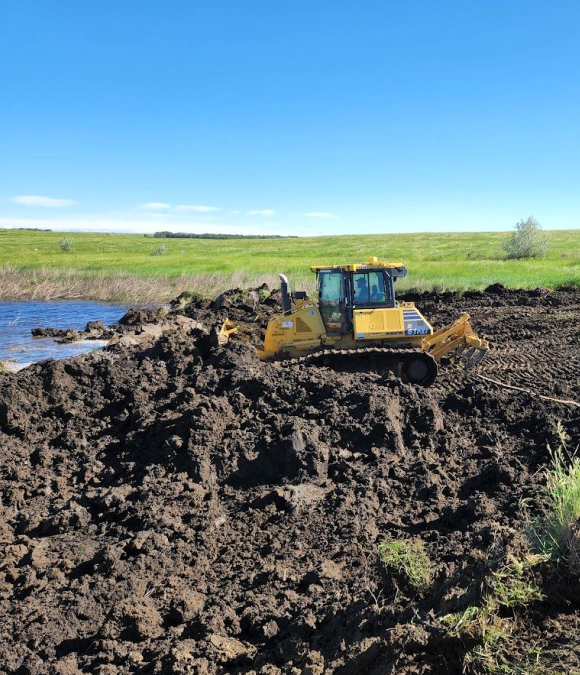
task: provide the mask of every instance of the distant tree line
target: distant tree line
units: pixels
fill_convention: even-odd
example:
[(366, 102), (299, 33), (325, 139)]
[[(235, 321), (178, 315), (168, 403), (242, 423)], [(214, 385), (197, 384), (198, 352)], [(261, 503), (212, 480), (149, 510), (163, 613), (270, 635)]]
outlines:
[(20, 231), (32, 231), (51, 232), (54, 230), (46, 228), (28, 227), (16, 227), (0, 226), (3, 229), (8, 229)]
[(198, 233), (178, 233), (166, 231), (162, 231), (160, 232), (155, 232), (153, 237), (158, 238), (181, 238), (204, 239), (266, 239), (289, 238), (296, 238), (296, 235), (254, 235), (232, 234), (208, 233), (196, 234)]

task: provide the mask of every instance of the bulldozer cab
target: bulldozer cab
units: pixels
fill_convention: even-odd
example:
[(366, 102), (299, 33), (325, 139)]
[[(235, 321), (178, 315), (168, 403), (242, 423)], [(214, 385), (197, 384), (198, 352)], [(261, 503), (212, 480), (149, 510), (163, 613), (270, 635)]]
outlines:
[(353, 332), (353, 319), (357, 310), (379, 310), (396, 307), (394, 288), (394, 279), (407, 273), (403, 266), (391, 266), (377, 261), (368, 265), (351, 265), (343, 267), (323, 268), (316, 268), (319, 306), (321, 315), (328, 335), (345, 335)]

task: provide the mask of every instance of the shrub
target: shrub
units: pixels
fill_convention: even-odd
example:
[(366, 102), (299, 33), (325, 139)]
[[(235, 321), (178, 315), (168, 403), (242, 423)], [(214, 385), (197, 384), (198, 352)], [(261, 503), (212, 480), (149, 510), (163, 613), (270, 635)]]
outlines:
[(59, 246), (61, 251), (66, 253), (73, 252), (74, 250), (74, 243), (71, 239), (67, 238), (62, 238), (59, 242)]
[(151, 255), (158, 256), (167, 254), (168, 250), (166, 246), (164, 245), (160, 245), (153, 251)]
[(515, 224), (515, 229), (510, 238), (502, 247), (507, 255), (508, 259), (515, 259), (543, 257), (547, 253), (549, 246), (549, 242), (547, 236), (543, 234), (541, 226), (532, 215), (525, 220), (522, 220)]

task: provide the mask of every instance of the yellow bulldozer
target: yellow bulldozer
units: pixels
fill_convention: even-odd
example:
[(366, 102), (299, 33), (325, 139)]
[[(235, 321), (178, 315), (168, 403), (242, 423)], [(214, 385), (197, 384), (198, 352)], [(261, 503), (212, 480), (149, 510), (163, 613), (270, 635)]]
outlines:
[[(469, 322), (469, 315), (464, 313), (452, 324), (436, 331), (416, 307), (414, 303), (395, 300), (395, 279), (406, 276), (407, 270), (403, 264), (383, 261), (372, 256), (367, 263), (311, 267), (317, 278), (317, 301), (310, 300), (304, 292), (297, 292), (292, 296), (287, 278), (281, 273), (282, 314), (272, 319), (268, 324), (263, 345), (256, 350), (262, 361), (301, 359), (331, 365), (337, 358), (352, 362), (352, 358), (363, 355), (381, 367), (383, 365), (407, 383), (428, 386), (435, 381), (439, 362), (441, 358), (454, 352), (466, 367), (472, 367), (481, 362), (489, 348), (488, 342), (477, 337)], [(222, 342), (238, 329), (227, 320), (220, 331)]]

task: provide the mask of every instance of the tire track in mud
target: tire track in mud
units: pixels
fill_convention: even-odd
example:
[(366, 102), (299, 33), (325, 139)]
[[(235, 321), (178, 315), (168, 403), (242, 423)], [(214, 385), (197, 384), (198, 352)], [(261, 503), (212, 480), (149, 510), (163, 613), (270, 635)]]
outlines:
[(578, 377), (576, 373), (580, 373), (580, 357), (568, 356), (563, 364), (550, 362), (538, 357), (538, 353), (555, 351), (556, 345), (549, 343), (543, 349), (535, 343), (533, 352), (527, 350), (525, 346), (519, 348), (497, 347), (486, 356), (485, 363), (479, 370), (484, 374), (509, 384), (526, 388), (547, 396), (555, 396), (564, 390), (578, 392)]
[[(514, 385), (532, 389), (545, 396), (554, 396), (566, 393), (580, 398), (579, 376), (580, 370), (580, 342), (579, 313), (572, 323), (568, 318), (560, 325), (554, 322), (552, 316), (548, 314), (548, 319), (534, 322), (533, 330), (527, 330), (525, 337), (513, 341), (508, 337), (508, 341), (500, 334), (496, 336), (496, 341), (486, 358), (486, 364), (482, 371), (490, 376)], [(527, 321), (523, 316), (519, 321)]]

